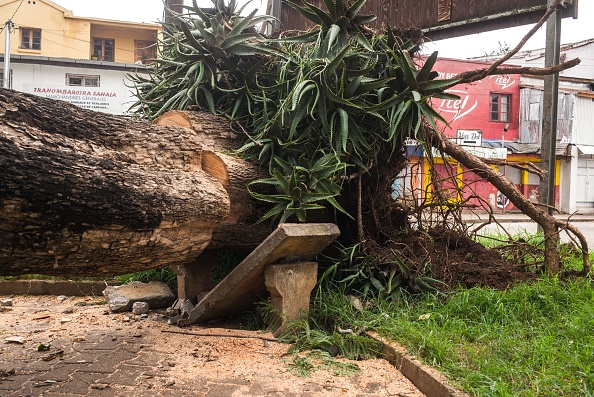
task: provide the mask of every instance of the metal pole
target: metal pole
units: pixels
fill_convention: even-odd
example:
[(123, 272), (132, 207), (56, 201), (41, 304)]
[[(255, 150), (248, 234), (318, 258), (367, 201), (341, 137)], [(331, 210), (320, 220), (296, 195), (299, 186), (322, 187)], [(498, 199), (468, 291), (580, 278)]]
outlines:
[(176, 22), (174, 15), (183, 13), (183, 0), (166, 0), (164, 3), (164, 23), (171, 24)]
[[(556, 151), (558, 102), (559, 74), (557, 74), (545, 76), (544, 81), (543, 110), (541, 151), (541, 168), (547, 172), (547, 176), (540, 182), (540, 199), (544, 204), (548, 205), (547, 212), (552, 215), (555, 202)], [(559, 64), (560, 52), (560, 41), (562, 12), (559, 8), (555, 13), (552, 14), (547, 22), (546, 33), (545, 67), (551, 67)], [(548, 0), (549, 7), (553, 4), (553, 0)]]
[(10, 44), (11, 42), (10, 37), (12, 26), (13, 25), (11, 20), (8, 20), (5, 24), (5, 46), (4, 59), (3, 82), (3, 88), (10, 88)]

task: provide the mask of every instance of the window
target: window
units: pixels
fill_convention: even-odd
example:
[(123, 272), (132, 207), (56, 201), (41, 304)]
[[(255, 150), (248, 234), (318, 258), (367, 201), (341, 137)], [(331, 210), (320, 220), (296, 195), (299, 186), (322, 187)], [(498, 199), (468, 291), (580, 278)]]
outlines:
[(510, 122), (511, 116), (510, 118), (511, 94), (493, 94), (493, 92), (490, 96), (490, 120), (493, 121), (506, 122)]
[(95, 87), (100, 87), (100, 76), (96, 75), (86, 75), (70, 74), (66, 74), (66, 85), (71, 86)]
[(114, 62), (115, 39), (93, 38), (93, 51), (92, 55), (93, 59), (104, 61)]
[[(3, 88), (4, 86), (4, 70), (0, 70), (0, 87)], [(10, 69), (9, 72), (9, 83), (8, 88), (12, 88), (12, 69)]]
[(135, 40), (135, 62), (145, 64), (152, 63), (152, 60), (156, 58), (156, 42), (152, 41), (139, 40)]
[(41, 50), (41, 29), (21, 28), (21, 49), (26, 49)]

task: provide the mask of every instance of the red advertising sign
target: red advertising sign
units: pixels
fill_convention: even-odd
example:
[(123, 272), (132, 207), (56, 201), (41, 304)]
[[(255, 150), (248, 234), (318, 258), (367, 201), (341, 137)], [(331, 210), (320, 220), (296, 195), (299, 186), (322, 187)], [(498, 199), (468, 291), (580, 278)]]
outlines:
[[(477, 82), (455, 86), (446, 92), (458, 95), (461, 99), (433, 99), (432, 105), (450, 125), (444, 126), (447, 136), (456, 137), (458, 130), (482, 130), (482, 139), (504, 139), (510, 141), (518, 138), (519, 111), (520, 97), (520, 74), (506, 75), (490, 76)], [(488, 63), (456, 60), (450, 59), (439, 59), (434, 68), (440, 74), (440, 78), (451, 78), (464, 71), (488, 67)], [(503, 132), (507, 126), (507, 132)]]

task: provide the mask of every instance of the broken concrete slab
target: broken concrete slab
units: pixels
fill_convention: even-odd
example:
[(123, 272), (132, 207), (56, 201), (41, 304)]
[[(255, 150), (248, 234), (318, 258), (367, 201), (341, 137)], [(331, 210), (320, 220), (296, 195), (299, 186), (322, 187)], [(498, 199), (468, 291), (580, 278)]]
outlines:
[(337, 226), (333, 224), (282, 224), (266, 239), (196, 305), (189, 318), (178, 321), (178, 325), (186, 326), (201, 321), (228, 316), (249, 309), (257, 299), (267, 295), (264, 279), (264, 272), (267, 265), (277, 263), (282, 260), (286, 262), (299, 262), (311, 260), (339, 236), (340, 232)]
[(287, 320), (294, 321), (307, 316), (309, 312), (310, 296), (313, 289), (317, 281), (318, 264), (315, 262), (304, 262), (300, 263), (268, 265), (265, 270), (265, 284), (268, 291), (270, 292), (272, 305), (277, 308), (282, 316), (280, 326), (272, 331), (274, 336), (277, 337), (283, 332), (286, 327)]
[(165, 283), (159, 282), (151, 282), (147, 283), (137, 282), (133, 282), (129, 284), (119, 286), (107, 287), (103, 292), (109, 307), (112, 312), (119, 312), (130, 311), (135, 302), (147, 302), (151, 308), (165, 308), (171, 305), (175, 300), (175, 296), (169, 287)]
[(4, 307), (13, 306), (13, 300), (9, 298), (9, 299), (0, 300), (0, 306), (6, 306)]
[(178, 299), (180, 303), (188, 299), (195, 303), (197, 302), (196, 298), (201, 293), (210, 291), (214, 286), (212, 272), (217, 265), (217, 253), (213, 250), (205, 250), (192, 264), (174, 266), (173, 269), (177, 275)]

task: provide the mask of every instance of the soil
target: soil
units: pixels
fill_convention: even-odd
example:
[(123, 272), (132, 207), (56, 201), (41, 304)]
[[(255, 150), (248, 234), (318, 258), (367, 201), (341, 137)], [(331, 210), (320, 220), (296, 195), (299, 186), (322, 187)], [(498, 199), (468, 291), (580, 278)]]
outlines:
[(465, 234), (454, 230), (443, 228), (430, 229), (427, 233), (411, 231), (398, 237), (398, 242), (391, 242), (387, 248), (396, 250), (407, 259), (407, 262), (416, 265), (414, 271), (417, 276), (425, 275), (441, 282), (443, 284), (435, 283), (434, 286), (441, 289), (471, 288), (477, 286), (487, 287), (497, 289), (506, 289), (520, 282), (530, 282), (537, 279), (538, 275), (516, 266), (503, 258), (499, 252), (485, 247), (481, 244), (474, 241)]
[[(46, 395), (165, 396), (302, 396), (386, 396), (419, 397), (424, 396), (387, 361), (380, 359), (355, 362), (338, 358), (342, 362), (356, 363), (362, 371), (345, 376), (336, 375), (332, 370), (316, 365), (310, 377), (295, 376), (291, 371), (291, 356), (286, 354), (290, 345), (262, 340), (273, 336), (266, 333), (229, 328), (229, 324), (211, 324), (206, 328), (195, 326), (181, 329), (167, 324), (163, 312), (151, 311), (146, 319), (130, 313), (112, 314), (100, 297), (15, 296), (11, 307), (0, 308), (0, 356), (0, 396)], [(5, 342), (6, 337), (23, 337), (23, 344)], [(52, 361), (43, 361), (60, 350), (60, 355)], [(51, 347), (46, 351), (37, 351), (40, 343)], [(43, 380), (54, 380), (58, 382), (45, 384)], [(191, 333), (209, 334), (213, 336), (198, 336)], [(97, 388), (105, 388), (102, 395)], [(94, 372), (93, 366), (101, 367)]]
[(518, 267), (507, 261), (495, 250), (486, 248), (481, 244), (474, 241), (466, 235), (456, 231), (435, 229), (429, 233), (434, 240), (436, 246), (432, 255), (432, 272), (435, 277), (452, 288), (460, 286), (467, 288), (478, 286), (488, 287), (496, 289), (506, 289), (520, 282), (529, 282), (537, 279), (538, 275)]

